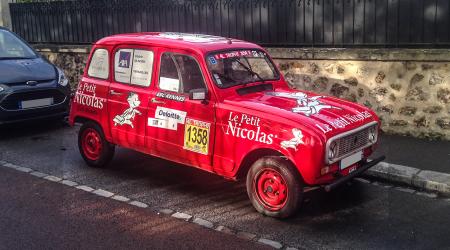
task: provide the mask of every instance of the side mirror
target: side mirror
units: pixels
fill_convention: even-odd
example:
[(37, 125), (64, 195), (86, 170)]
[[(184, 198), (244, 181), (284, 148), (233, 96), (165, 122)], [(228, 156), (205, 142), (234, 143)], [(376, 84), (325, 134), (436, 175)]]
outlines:
[(207, 96), (207, 89), (203, 88), (199, 88), (201, 89), (193, 89), (189, 91), (189, 99), (192, 100), (206, 100)]

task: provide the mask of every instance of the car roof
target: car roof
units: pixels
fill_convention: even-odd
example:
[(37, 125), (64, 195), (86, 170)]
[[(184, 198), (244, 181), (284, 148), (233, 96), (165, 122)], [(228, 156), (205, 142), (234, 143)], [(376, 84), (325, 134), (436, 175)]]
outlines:
[(136, 33), (120, 34), (106, 37), (96, 42), (95, 45), (107, 45), (112, 46), (124, 44), (149, 45), (160, 47), (168, 47), (189, 50), (195, 50), (202, 54), (206, 54), (212, 51), (246, 48), (261, 49), (261, 47), (253, 43), (247, 42), (241, 40), (222, 37), (218, 36), (199, 34), (195, 34), (171, 32), (145, 32), (143, 33)]

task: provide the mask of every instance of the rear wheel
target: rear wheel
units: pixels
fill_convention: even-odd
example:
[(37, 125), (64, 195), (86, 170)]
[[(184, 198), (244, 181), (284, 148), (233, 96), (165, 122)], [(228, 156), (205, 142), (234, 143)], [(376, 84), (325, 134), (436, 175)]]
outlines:
[(79, 150), (83, 158), (89, 166), (94, 167), (103, 167), (107, 165), (110, 161), (114, 155), (115, 149), (114, 145), (110, 144), (105, 138), (103, 132), (101, 128), (98, 124), (91, 122), (87, 122), (82, 125), (79, 132), (78, 141)]
[(263, 157), (255, 162), (250, 169), (247, 175), (247, 183), (246, 181), (248, 195), (253, 205), (258, 212), (268, 216), (280, 218), (285, 218), (290, 216), (297, 212), (303, 197), (303, 182), (298, 172), (290, 162), (279, 157)]

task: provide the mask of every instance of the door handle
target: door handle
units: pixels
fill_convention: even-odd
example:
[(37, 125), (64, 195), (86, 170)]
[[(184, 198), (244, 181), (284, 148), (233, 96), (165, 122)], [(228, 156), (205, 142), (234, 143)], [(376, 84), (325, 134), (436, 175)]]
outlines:
[(114, 90), (110, 90), (110, 95), (114, 95), (119, 96), (117, 95), (122, 95), (122, 93), (118, 92), (117, 92)]
[(166, 104), (164, 103), (166, 102), (162, 101), (157, 100), (154, 96), (151, 100), (152, 103), (162, 104)]

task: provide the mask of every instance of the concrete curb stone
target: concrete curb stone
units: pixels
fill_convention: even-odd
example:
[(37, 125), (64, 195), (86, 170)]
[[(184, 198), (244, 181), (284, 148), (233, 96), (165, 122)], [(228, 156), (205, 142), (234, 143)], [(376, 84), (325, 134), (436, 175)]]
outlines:
[(437, 192), (435, 191), (445, 194), (450, 194), (450, 174), (426, 170), (422, 170), (415, 168), (388, 163), (384, 162), (380, 162), (380, 163), (370, 169), (366, 171), (365, 176), (378, 178), (393, 182), (404, 184), (413, 187), (422, 189), (426, 191)]

